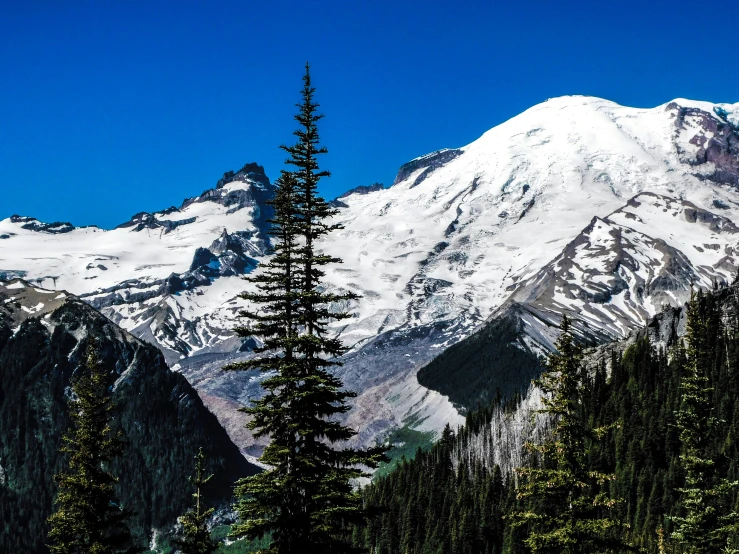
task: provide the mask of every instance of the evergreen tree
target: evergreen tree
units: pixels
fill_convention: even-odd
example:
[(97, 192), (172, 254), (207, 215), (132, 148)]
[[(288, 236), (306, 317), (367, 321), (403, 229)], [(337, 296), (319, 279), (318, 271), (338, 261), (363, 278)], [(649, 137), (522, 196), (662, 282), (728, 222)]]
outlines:
[(311, 542), (318, 552), (335, 553), (351, 551), (351, 537), (346, 524), (362, 521), (366, 515), (362, 508), (361, 495), (354, 489), (353, 482), (366, 474), (359, 466), (375, 467), (385, 458), (383, 446), (363, 451), (354, 449), (333, 447), (352, 438), (357, 432), (337, 422), (337, 417), (351, 409), (346, 401), (357, 394), (342, 390), (342, 381), (330, 372), (330, 368), (342, 365), (335, 359), (348, 350), (337, 337), (328, 336), (327, 323), (353, 317), (341, 307), (358, 296), (352, 293), (335, 294), (324, 291), (322, 266), (341, 263), (341, 259), (316, 250), (316, 241), (342, 226), (337, 224), (330, 224), (326, 221), (337, 213), (317, 192), (318, 180), (331, 174), (319, 168), (317, 156), (328, 152), (320, 143), (317, 123), (323, 116), (315, 112), (319, 106), (313, 99), (315, 91), (311, 83), (310, 66), (306, 64), (301, 102), (295, 119), (300, 125), (294, 133), (298, 141), (292, 146), (281, 146), (289, 155), (287, 163), (295, 167), (296, 188), (301, 247), (299, 253), (300, 292), (299, 297), (301, 333), (296, 346), (300, 361), (299, 403), (296, 407), (300, 429), (300, 459), (297, 468), (307, 486), (306, 511), (312, 521)]
[(68, 402), (72, 427), (63, 438), (62, 452), (70, 455), (68, 469), (55, 476), (59, 489), (55, 504), (55, 511), (48, 521), (51, 527), (48, 537), (51, 543), (49, 547), (53, 554), (110, 554), (123, 552), (130, 553), (142, 551), (131, 546), (131, 535), (126, 521), (132, 513), (123, 509), (117, 503), (114, 488), (117, 479), (106, 469), (111, 461), (122, 453), (123, 443), (110, 428), (112, 405), (110, 393), (112, 383), (98, 358), (94, 347), (91, 342), (87, 350), (86, 366), (79, 369), (82, 373), (72, 386), (72, 399)]
[(721, 511), (721, 502), (739, 487), (739, 482), (716, 478), (715, 471), (716, 462), (709, 455), (711, 442), (715, 439), (718, 422), (713, 413), (712, 396), (713, 390), (710, 384), (710, 362), (716, 336), (721, 334), (712, 323), (712, 319), (717, 319), (718, 313), (714, 306), (700, 292), (692, 297), (688, 305), (686, 331), (686, 373), (681, 382), (680, 408), (676, 415), (676, 426), (679, 431), (681, 447), (680, 461), (685, 474), (685, 486), (679, 489), (683, 515), (670, 517), (675, 527), (670, 538), (680, 545), (686, 554), (705, 554), (718, 552), (727, 545), (730, 537), (739, 532), (739, 513), (728, 509)]
[(351, 524), (366, 517), (359, 492), (353, 489), (353, 481), (366, 474), (360, 466), (375, 467), (383, 457), (383, 448), (363, 451), (335, 446), (352, 438), (356, 433), (336, 419), (350, 409), (346, 401), (356, 394), (342, 390), (342, 382), (330, 370), (341, 364), (335, 359), (346, 351), (339, 338), (328, 336), (327, 323), (351, 316), (337, 307), (357, 296), (350, 294), (331, 294), (323, 291), (323, 266), (342, 261), (315, 250), (316, 240), (339, 227), (325, 222), (336, 212), (317, 194), (317, 182), (329, 173), (319, 169), (316, 156), (327, 151), (320, 146), (316, 123), (322, 116), (316, 114), (309, 69), (306, 65), (302, 102), (295, 118), (299, 123), (296, 146), (282, 147), (292, 156), (287, 162), (296, 166), (296, 171), (283, 173), (277, 184), (271, 233), (274, 238), (274, 257), (251, 280), (258, 291), (244, 293), (241, 297), (262, 308), (241, 312), (251, 325), (236, 329), (240, 335), (260, 337), (264, 344), (255, 350), (258, 356), (245, 362), (231, 365), (227, 369), (259, 369), (269, 374), (262, 384), (267, 394), (244, 411), (252, 416), (249, 426), (257, 436), (267, 436), (271, 439), (260, 460), (272, 469), (238, 483), (236, 493), (240, 498), (237, 507), (241, 522), (232, 529), (232, 536), (254, 538), (272, 534), (271, 553), (340, 553), (351, 551)]
[(297, 229), (295, 198), (296, 181), (292, 174), (284, 172), (277, 181), (274, 199), (270, 202), (274, 210), (269, 233), (272, 237), (272, 257), (268, 262), (262, 263), (255, 275), (246, 278), (255, 285), (256, 292), (244, 292), (241, 297), (257, 308), (239, 313), (251, 324), (236, 328), (237, 334), (245, 337), (252, 336), (261, 339), (263, 345), (254, 349), (257, 357), (227, 366), (225, 370), (240, 370), (259, 369), (268, 376), (260, 383), (265, 392), (263, 397), (242, 410), (252, 417), (246, 426), (258, 437), (266, 436), (271, 438), (260, 459), (272, 469), (238, 481), (234, 494), (239, 498), (236, 508), (241, 522), (232, 527), (232, 536), (252, 539), (272, 534), (273, 542), (269, 552), (284, 553), (296, 548), (309, 530), (309, 524), (300, 509), (302, 500), (300, 486), (294, 475), (296, 464), (299, 428), (295, 421), (294, 412), (297, 401), (297, 364), (294, 351), (298, 333), (298, 305), (299, 283), (296, 265)]
[(557, 351), (549, 356), (547, 370), (535, 383), (544, 392), (543, 407), (537, 412), (552, 418), (554, 426), (551, 438), (540, 445), (528, 444), (535, 466), (517, 469), (519, 481), (517, 496), (523, 507), (508, 516), (514, 528), (523, 527), (528, 533), (523, 543), (534, 553), (569, 554), (623, 551), (625, 546), (618, 537), (621, 525), (608, 514), (617, 502), (608, 495), (608, 484), (615, 476), (589, 470), (586, 460), (587, 440), (600, 440), (607, 428), (589, 429), (584, 420), (583, 408), (586, 390), (581, 348), (574, 339), (568, 318), (564, 315), (561, 327), (561, 333), (555, 345)]
[(193, 495), (195, 502), (195, 506), (178, 519), (182, 526), (182, 537), (174, 542), (182, 554), (211, 554), (217, 550), (218, 546), (211, 538), (208, 526), (208, 519), (214, 512), (214, 508), (204, 509), (202, 494), (203, 487), (211, 480), (212, 476), (204, 477), (204, 463), (205, 457), (201, 448), (195, 458), (196, 462), (195, 475), (189, 479), (194, 486), (196, 491)]

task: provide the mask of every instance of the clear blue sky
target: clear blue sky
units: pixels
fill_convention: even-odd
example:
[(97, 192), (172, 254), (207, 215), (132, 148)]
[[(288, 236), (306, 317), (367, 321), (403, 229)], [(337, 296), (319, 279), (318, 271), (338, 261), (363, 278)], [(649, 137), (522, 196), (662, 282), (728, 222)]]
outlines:
[(328, 199), (353, 187), (379, 181), (389, 185), (401, 163), (439, 148), (465, 145), (493, 126), (550, 97), (568, 94), (595, 95), (633, 106), (655, 106), (679, 96), (719, 102), (739, 102), (739, 49), (731, 32), (739, 14), (737, 2), (714, 2), (705, 10), (694, 2), (446, 1), (406, 2), (294, 1), (161, 1), (0, 0), (0, 219), (17, 212), (47, 221), (61, 220), (112, 227), (138, 211), (163, 209), (212, 186), (223, 172), (256, 160), (275, 178), (285, 158), (277, 145), (292, 141), (294, 104), (298, 101), (304, 63), (309, 59), (323, 112), (322, 137), (330, 152), (322, 164), (334, 174), (322, 187)]

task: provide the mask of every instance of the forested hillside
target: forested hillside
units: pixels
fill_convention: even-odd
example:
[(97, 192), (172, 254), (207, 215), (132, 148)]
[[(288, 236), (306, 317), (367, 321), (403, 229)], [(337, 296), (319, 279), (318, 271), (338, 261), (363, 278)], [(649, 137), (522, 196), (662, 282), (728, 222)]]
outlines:
[(486, 405), (498, 398), (508, 398), (527, 386), (530, 380), (541, 373), (542, 366), (538, 356), (523, 339), (523, 323), (512, 310), (507, 316), (488, 322), (479, 330), (464, 340), (451, 346), (418, 372), (418, 380), (421, 385), (444, 394), (461, 409), (472, 409)]
[[(677, 336), (668, 337), (666, 346), (652, 344), (645, 331), (626, 349), (614, 344), (610, 360), (601, 360), (583, 381), (584, 389), (579, 407), (581, 419), (590, 427), (612, 426), (610, 433), (586, 441), (586, 462), (589, 470), (616, 476), (602, 490), (621, 500), (615, 504), (616, 519), (624, 525), (620, 537), (640, 549), (680, 553), (688, 551), (670, 537), (676, 526), (670, 517), (685, 515), (685, 502), (679, 489), (686, 487), (686, 465), (681, 457), (681, 426), (686, 411), (685, 384), (691, 362), (706, 370), (711, 410), (706, 419), (715, 418), (715, 424), (701, 444), (703, 458), (707, 459), (706, 484), (739, 478), (739, 290), (738, 286), (696, 295), (690, 314), (693, 346)], [(517, 496), (517, 474), (490, 463), (490, 455), (479, 451), (477, 456), (462, 455), (500, 418), (500, 407), (494, 406), (468, 414), (467, 425), (456, 433), (447, 428), (440, 442), (428, 452), (419, 452), (413, 460), (402, 463), (396, 471), (369, 486), (365, 493), (368, 503), (379, 503), (384, 510), (356, 539), (378, 554), (405, 553), (413, 554), (442, 553), (459, 554), (528, 552), (521, 543), (529, 530), (525, 527), (514, 530), (508, 514), (528, 507)], [(729, 487), (727, 496), (705, 494), (711, 512), (727, 513), (738, 504), (737, 490)], [(666, 327), (676, 328), (682, 310), (671, 310)], [(505, 411), (512, 418), (520, 406), (510, 402)], [(524, 463), (531, 464), (532, 457), (523, 453)]]
[[(113, 462), (111, 470), (119, 479), (117, 490), (122, 505), (133, 510), (132, 530), (140, 546), (148, 546), (153, 533), (170, 534), (177, 517), (191, 504), (191, 491), (187, 476), (193, 473), (195, 455), (202, 446), (208, 457), (207, 470), (215, 475), (207, 490), (209, 503), (229, 501), (233, 480), (255, 472), (256, 468), (246, 462), (213, 415), (204, 407), (196, 392), (182, 376), (169, 370), (159, 350), (135, 339), (80, 301), (69, 297), (61, 307), (44, 317), (26, 319), (13, 334), (7, 314), (0, 312), (0, 552), (27, 553), (46, 552), (47, 517), (51, 514), (57, 487), (52, 477), (65, 466), (66, 456), (60, 453), (61, 437), (70, 424), (67, 407), (70, 379), (79, 369), (88, 341), (96, 340), (103, 365), (116, 381), (113, 393), (113, 428), (123, 433), (124, 455)], [(20, 306), (1, 294), (5, 311), (24, 313)]]

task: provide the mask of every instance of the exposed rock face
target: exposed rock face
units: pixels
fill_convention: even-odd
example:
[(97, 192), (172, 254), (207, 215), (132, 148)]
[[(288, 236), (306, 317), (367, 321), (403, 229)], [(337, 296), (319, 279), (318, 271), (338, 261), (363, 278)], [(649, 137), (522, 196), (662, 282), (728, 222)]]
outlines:
[(374, 184), (367, 186), (362, 185), (351, 189), (328, 203), (335, 208), (348, 208), (347, 204), (340, 200), (355, 194), (364, 195), (383, 190), (385, 189), (384, 184), (380, 183), (374, 183)]
[(386, 187), (381, 183), (375, 183), (368, 186), (359, 186), (349, 190), (336, 198), (340, 199), (344, 198), (353, 194), (358, 194), (363, 195), (382, 190)]
[(238, 232), (230, 234), (224, 229), (222, 235), (212, 243), (209, 250), (218, 262), (218, 274), (221, 276), (236, 276), (251, 272), (258, 265), (258, 261), (254, 258), (264, 256), (264, 251), (256, 248), (250, 240), (251, 234), (247, 232)]
[[(584, 334), (589, 334), (585, 328), (593, 326), (612, 339), (627, 335), (635, 320), (645, 321), (664, 306), (686, 301), (690, 294), (691, 284), (727, 283), (739, 264), (739, 228), (726, 217), (698, 208), (690, 202), (649, 193), (641, 193), (628, 201), (626, 205), (605, 218), (595, 218), (542, 272), (513, 287), (512, 301), (535, 307), (539, 311), (555, 313), (569, 312), (571, 316), (581, 322)], [(651, 237), (642, 231), (657, 229), (669, 236), (668, 240)], [(701, 253), (700, 260), (692, 261), (685, 249)], [(683, 241), (682, 237), (691, 237), (691, 242)]]
[[(454, 426), (463, 425), (464, 419), (443, 395), (419, 385), (415, 377), (417, 371), (448, 345), (454, 342), (461, 327), (457, 321), (441, 321), (432, 324), (389, 330), (372, 339), (362, 348), (343, 357), (344, 365), (335, 369), (335, 373), (342, 381), (344, 389), (359, 393), (345, 422), (359, 433), (350, 443), (359, 446), (374, 445), (378, 439), (399, 426), (408, 425), (422, 431), (436, 431), (448, 423)], [(244, 405), (264, 394), (260, 384), (264, 376), (256, 370), (244, 372), (224, 372), (220, 370), (226, 364), (252, 357), (253, 342), (244, 352), (211, 352), (179, 360), (176, 367), (197, 389), (208, 406), (227, 417), (221, 420), (246, 454), (258, 457), (265, 441), (254, 439), (244, 427), (245, 419), (227, 413), (227, 406)]]
[[(448, 395), (465, 408), (473, 407), (475, 402), (492, 400), (497, 390), (508, 394), (526, 387), (533, 375), (524, 369), (537, 366), (535, 361), (526, 363), (514, 361), (531, 353), (544, 354), (553, 350), (562, 314), (568, 314), (581, 341), (588, 345), (607, 343), (630, 336), (636, 322), (652, 321), (648, 327), (655, 342), (665, 345), (671, 336), (681, 332), (682, 323), (668, 322), (669, 306), (680, 306), (689, 299), (692, 287), (729, 283), (739, 266), (739, 228), (723, 216), (698, 208), (690, 202), (650, 193), (640, 193), (606, 218), (595, 217), (548, 265), (531, 277), (510, 286), (511, 296), (478, 332), (455, 346), (419, 372), (419, 379), (422, 384)], [(522, 367), (515, 376), (504, 372), (512, 363)], [(659, 231), (667, 240), (646, 235), (645, 230)], [(463, 360), (451, 363), (444, 360), (450, 356)], [(489, 336), (484, 346), (481, 342), (485, 334)], [(488, 365), (489, 372), (479, 372)]]
[[(141, 212), (134, 215), (130, 221), (121, 224), (116, 228), (132, 228), (132, 231), (139, 232), (145, 229), (153, 229), (162, 228), (165, 233), (168, 233), (174, 229), (182, 225), (186, 225), (194, 222), (196, 218), (187, 218), (179, 220), (160, 220), (153, 214), (145, 212)], [(178, 210), (171, 208), (166, 211), (166, 216)]]
[(216, 184), (217, 189), (223, 188), (227, 184), (236, 181), (242, 181), (251, 180), (260, 183), (263, 187), (267, 188), (270, 186), (270, 182), (264, 171), (263, 167), (254, 162), (245, 164), (239, 171), (226, 171), (223, 176)]
[(243, 275), (252, 271), (258, 264), (257, 260), (247, 255), (247, 252), (259, 257), (262, 253), (255, 249), (249, 239), (249, 233), (238, 233), (230, 234), (224, 229), (223, 233), (220, 238), (216, 239), (209, 248), (198, 248), (193, 258), (189, 273), (197, 273), (210, 277)]
[[(43, 223), (32, 217), (13, 215), (10, 219), (11, 222), (16, 223), (22, 223), (21, 228), (34, 231), (51, 234), (59, 234), (68, 233), (76, 228), (69, 222), (63, 222)], [(9, 238), (9, 236), (5, 236), (4, 238)]]
[[(137, 213), (127, 222), (121, 224), (116, 228), (129, 229), (137, 232), (147, 229), (162, 229), (165, 234), (181, 226), (196, 222), (196, 217), (185, 217), (181, 219), (170, 218), (184, 211), (191, 205), (206, 202), (212, 202), (229, 208), (228, 214), (246, 208), (253, 208), (255, 212), (254, 219), (260, 229), (264, 229), (272, 209), (264, 203), (272, 197), (274, 189), (264, 172), (263, 167), (251, 162), (237, 172), (231, 171), (225, 173), (223, 178), (217, 182), (216, 188), (206, 190), (200, 196), (185, 199), (179, 209), (173, 206), (163, 211), (154, 213), (142, 212)], [(234, 187), (230, 189), (226, 186), (236, 182), (252, 182), (255, 186), (250, 187)]]
[[(209, 343), (223, 336), (228, 330), (212, 327), (205, 322), (195, 323), (171, 298), (186, 293), (197, 293), (199, 289), (209, 286), (221, 277), (237, 277), (253, 271), (259, 265), (256, 258), (265, 256), (260, 243), (254, 244), (252, 234), (246, 231), (229, 234), (225, 228), (221, 235), (207, 248), (196, 248), (189, 271), (179, 274), (172, 274), (164, 279), (143, 281), (131, 280), (80, 297), (105, 313), (114, 321), (119, 322), (123, 320), (120, 314), (121, 307), (134, 304), (148, 304), (136, 314), (136, 320), (142, 322), (131, 330), (135, 336), (159, 345), (170, 363), (193, 353), (193, 347), (206, 347)], [(232, 344), (243, 344), (242, 340), (234, 338)]]
[(695, 168), (700, 176), (715, 182), (739, 187), (739, 130), (736, 119), (730, 118), (725, 110), (717, 108), (711, 113), (698, 108), (682, 107), (675, 103), (671, 103), (666, 107), (676, 113), (675, 124), (678, 134), (690, 136), (688, 142), (693, 148), (679, 148), (678, 152), (683, 156), (683, 160)]
[(415, 159), (402, 165), (397, 174), (393, 184), (394, 185), (405, 180), (416, 171), (423, 169), (423, 171), (415, 178), (411, 188), (417, 186), (427, 178), (432, 172), (448, 163), (462, 154), (462, 149), (443, 149)]

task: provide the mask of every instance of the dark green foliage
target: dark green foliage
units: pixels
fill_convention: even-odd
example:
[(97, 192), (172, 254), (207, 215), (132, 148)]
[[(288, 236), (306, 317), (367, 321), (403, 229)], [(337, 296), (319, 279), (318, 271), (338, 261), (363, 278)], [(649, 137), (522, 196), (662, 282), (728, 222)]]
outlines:
[(103, 370), (94, 347), (90, 344), (87, 351), (86, 367), (80, 369), (80, 374), (72, 385), (72, 397), (69, 402), (69, 414), (72, 424), (71, 429), (63, 437), (61, 452), (69, 455), (69, 467), (54, 477), (59, 487), (55, 503), (55, 511), (48, 521), (51, 527), (48, 537), (50, 550), (54, 554), (75, 554), (80, 553), (111, 554), (119, 552), (137, 552), (141, 550), (133, 547), (128, 522), (132, 512), (121, 507), (115, 495), (114, 485), (118, 479), (107, 470), (111, 461), (123, 453), (123, 443), (110, 427), (112, 407), (110, 392), (112, 384), (109, 374)]
[(427, 451), (434, 445), (434, 433), (414, 430), (407, 426), (394, 430), (386, 440), (390, 447), (386, 454), (388, 461), (381, 463), (373, 475), (373, 479), (377, 479), (386, 475), (393, 471), (401, 461), (413, 458), (419, 449), (423, 451)]
[(438, 443), (428, 453), (419, 449), (413, 461), (402, 462), (393, 473), (364, 490), (367, 503), (385, 508), (355, 537), (358, 543), (368, 546), (374, 554), (496, 554), (502, 552), (504, 523), (503, 515), (512, 503), (511, 484), (506, 482), (497, 467), (490, 471), (479, 466), (471, 467), (462, 464), (455, 470), (452, 464), (453, 450), (458, 437), (447, 427)]
[(265, 548), (268, 548), (271, 542), (271, 538), (269, 536), (252, 541), (244, 539), (232, 541), (226, 544), (226, 540), (231, 533), (231, 526), (227, 525), (213, 527), (211, 535), (212, 540), (221, 544), (216, 552), (219, 554), (251, 554), (256, 553)]
[[(208, 491), (210, 503), (230, 500), (233, 480), (257, 471), (243, 457), (182, 375), (170, 371), (158, 350), (125, 334), (108, 320), (81, 302), (70, 300), (48, 318), (54, 333), (36, 319), (28, 319), (0, 350), (0, 462), (6, 479), (0, 479), (0, 552), (46, 553), (47, 519), (52, 514), (52, 502), (58, 489), (52, 477), (65, 468), (69, 460), (59, 452), (63, 433), (71, 425), (67, 410), (67, 388), (91, 337), (98, 345), (103, 369), (118, 380), (112, 394), (114, 409), (111, 428), (122, 431), (126, 446), (122, 456), (111, 461), (110, 472), (120, 478), (115, 491), (123, 506), (132, 508), (131, 530), (139, 544), (148, 544), (152, 527), (166, 534), (190, 503), (190, 492), (180, 484), (192, 472), (192, 458), (201, 446), (208, 457), (207, 470), (215, 475)], [(8, 328), (0, 321), (0, 337)]]
[(716, 348), (716, 341), (723, 333), (715, 334), (708, 330), (721, 328), (720, 314), (714, 303), (708, 302), (700, 291), (688, 304), (687, 325), (685, 339), (687, 343), (685, 368), (681, 384), (680, 407), (676, 415), (676, 424), (679, 434), (681, 449), (680, 460), (685, 478), (685, 485), (679, 489), (681, 515), (671, 517), (674, 527), (671, 537), (674, 543), (679, 544), (687, 554), (708, 554), (729, 546), (728, 538), (739, 532), (739, 514), (723, 503), (739, 486), (739, 482), (716, 478), (714, 461), (710, 456), (710, 443), (715, 435), (717, 422), (711, 400), (713, 390), (711, 386), (710, 371), (712, 360), (711, 352)]
[(591, 428), (587, 425), (583, 402), (587, 393), (585, 372), (582, 365), (583, 351), (572, 336), (569, 320), (566, 316), (562, 320), (561, 333), (556, 343), (556, 352), (549, 356), (547, 370), (535, 383), (543, 392), (543, 408), (537, 411), (553, 420), (552, 435), (540, 444), (527, 443), (527, 448), (532, 455), (532, 467), (518, 468), (517, 498), (522, 506), (507, 516), (514, 531), (519, 528), (525, 529), (526, 538), (522, 541), (533, 553), (554, 554), (576, 554), (592, 552), (620, 552), (625, 547), (619, 539), (621, 529), (619, 523), (612, 514), (616, 501), (609, 496), (608, 485), (616, 476), (591, 469), (585, 458), (589, 443), (602, 440), (607, 428)]
[[(645, 332), (623, 353), (613, 352), (609, 377), (604, 364), (593, 369), (583, 392), (583, 419), (592, 429), (619, 423), (603, 440), (586, 441), (585, 458), (587, 470), (616, 475), (607, 485), (610, 496), (624, 500), (614, 506), (613, 519), (622, 523), (623, 539), (648, 553), (660, 552), (679, 554), (685, 550), (670, 537), (677, 527), (669, 517), (686, 517), (680, 489), (690, 488), (682, 459), (681, 434), (676, 415), (681, 412), (684, 390), (681, 386), (691, 359), (674, 336), (667, 352), (651, 345)], [(491, 529), (479, 526), (470, 539), (468, 550), (451, 541), (460, 534), (460, 523), (483, 513), (483, 493), (493, 482), (492, 471), (453, 471), (452, 461), (462, 444), (489, 422), (494, 410), (484, 409), (468, 414), (466, 427), (455, 436), (449, 433), (427, 453), (420, 452), (415, 459), (401, 464), (397, 470), (366, 489), (367, 498), (386, 509), (356, 539), (379, 553), (405, 552), (400, 545), (411, 545), (407, 551), (414, 554), (470, 552), (481, 553), (500, 552), (524, 554), (525, 529), (514, 530), (502, 517), (494, 531), (503, 550), (480, 546)], [(739, 480), (739, 287), (735, 286), (704, 295), (700, 301), (699, 327), (704, 344), (699, 355), (708, 379), (705, 389), (715, 421), (712, 431), (705, 434), (700, 458), (712, 461), (712, 482)], [(715, 508), (715, 514), (728, 515), (737, 508), (738, 494), (727, 490), (727, 495), (705, 495), (706, 505)], [(498, 503), (488, 509), (487, 514), (504, 514), (521, 509), (514, 496), (500, 497)], [(513, 495), (515, 488), (504, 478), (506, 494)], [(679, 309), (667, 314), (679, 319)], [(731, 538), (736, 544), (739, 534), (735, 531)], [(723, 552), (723, 548), (714, 547), (714, 552)], [(474, 475), (483, 475), (476, 483)]]
[[(596, 424), (617, 419), (622, 423), (615, 433), (615, 441), (598, 444), (590, 453), (592, 462), (614, 467), (618, 478), (614, 484), (616, 494), (626, 499), (622, 509), (624, 519), (630, 524), (634, 542), (649, 550), (657, 548), (657, 530), (663, 528), (667, 551), (683, 552), (683, 546), (676, 544), (671, 534), (677, 529), (671, 518), (684, 516), (679, 489), (690, 488), (685, 465), (682, 459), (681, 434), (678, 416), (683, 409), (684, 394), (683, 379), (690, 374), (691, 359), (681, 341), (673, 341), (668, 353), (651, 347), (647, 339), (642, 337), (620, 357), (615, 357), (610, 382), (596, 376), (590, 409)], [(739, 456), (735, 437), (739, 436), (739, 377), (737, 370), (739, 359), (739, 325), (736, 287), (701, 296), (700, 308), (690, 307), (689, 335), (700, 332), (702, 367), (706, 368), (704, 386), (715, 422), (712, 431), (703, 433), (702, 457), (713, 462), (712, 479), (736, 481)], [(722, 498), (714, 495), (706, 504), (727, 515), (738, 498), (734, 493)]]
[(173, 542), (183, 554), (210, 554), (218, 550), (218, 545), (211, 538), (211, 534), (208, 525), (208, 520), (214, 512), (214, 508), (205, 509), (202, 491), (206, 484), (212, 479), (212, 475), (204, 477), (205, 456), (201, 447), (196, 457), (195, 475), (189, 479), (195, 489), (193, 496), (195, 500), (194, 506), (178, 519), (182, 527), (181, 536)]
[(259, 337), (263, 345), (255, 349), (257, 357), (225, 368), (231, 370), (259, 369), (267, 375), (261, 383), (266, 395), (243, 410), (251, 416), (248, 426), (258, 436), (268, 436), (270, 441), (260, 460), (270, 466), (269, 470), (238, 482), (235, 491), (240, 522), (232, 528), (232, 536), (253, 539), (271, 534), (272, 541), (267, 553), (340, 553), (353, 551), (350, 542), (351, 524), (364, 518), (361, 495), (353, 489), (352, 481), (367, 474), (360, 466), (375, 467), (382, 458), (382, 449), (362, 451), (334, 446), (352, 438), (356, 432), (340, 423), (338, 417), (350, 410), (347, 401), (356, 394), (342, 390), (342, 383), (330, 370), (340, 363), (335, 359), (346, 351), (339, 339), (328, 337), (327, 324), (351, 316), (335, 306), (355, 298), (354, 294), (334, 294), (323, 291), (324, 267), (341, 261), (315, 250), (315, 241), (338, 227), (325, 223), (336, 211), (317, 194), (317, 182), (329, 173), (319, 169), (316, 156), (327, 152), (320, 144), (316, 123), (323, 116), (317, 115), (308, 66), (296, 121), (300, 124), (296, 145), (282, 148), (291, 156), (288, 162), (297, 168), (292, 172), (284, 172), (278, 181), (270, 233), (273, 238), (274, 257), (254, 275), (247, 278), (257, 289), (241, 296), (258, 308), (239, 314), (251, 324), (237, 329), (238, 335)]
[(526, 344), (520, 342), (520, 320), (513, 311), (504, 318), (493, 320), (473, 335), (447, 349), (418, 372), (419, 384), (448, 396), (453, 403), (463, 409), (475, 409), (489, 404), (498, 398), (509, 398), (526, 389), (532, 379), (541, 374), (543, 366), (536, 354), (530, 350)]
[(665, 526), (664, 516), (670, 512), (677, 499), (675, 491), (680, 479), (677, 461), (679, 445), (674, 423), (674, 407), (679, 395), (680, 356), (676, 355), (670, 365), (664, 353), (651, 347), (647, 338), (642, 336), (620, 356), (614, 354), (610, 381), (606, 383), (605, 368), (599, 368), (593, 379), (588, 410), (594, 425), (604, 425), (614, 421), (620, 422), (613, 434), (613, 440), (594, 444), (588, 455), (591, 465), (615, 472), (617, 477), (611, 488), (612, 492), (625, 501), (618, 508), (622, 519), (631, 529), (629, 535), (633, 544), (651, 551), (657, 547), (657, 530)]

